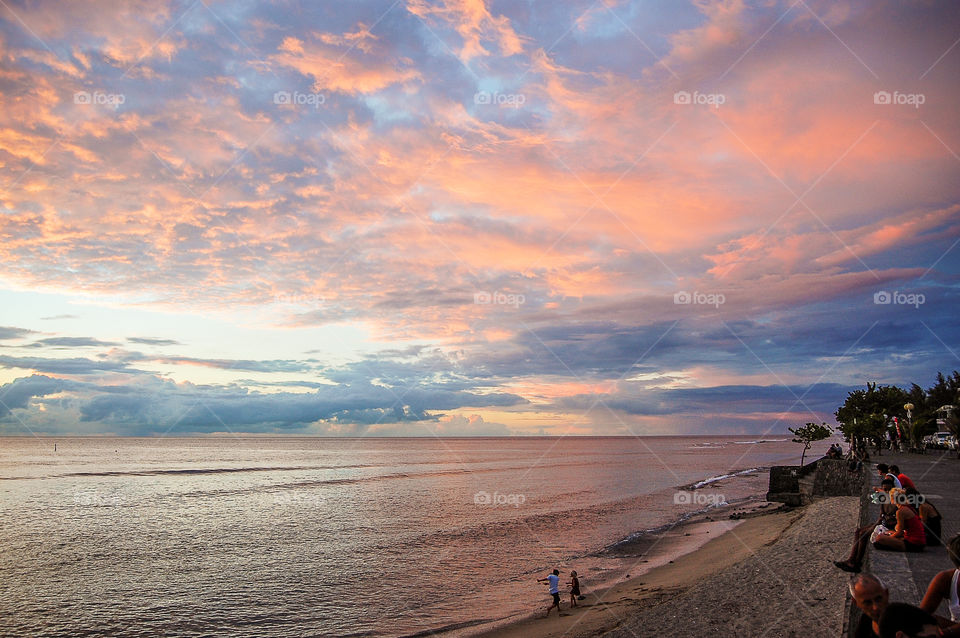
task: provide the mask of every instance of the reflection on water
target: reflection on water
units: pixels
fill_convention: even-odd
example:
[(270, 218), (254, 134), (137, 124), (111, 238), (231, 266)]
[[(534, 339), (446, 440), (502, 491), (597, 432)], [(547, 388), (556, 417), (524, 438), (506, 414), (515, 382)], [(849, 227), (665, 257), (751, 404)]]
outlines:
[(542, 603), (543, 589), (533, 578), (548, 568), (576, 568), (587, 585), (620, 567), (615, 558), (589, 555), (638, 531), (663, 525), (698, 507), (702, 499), (678, 497), (679, 486), (733, 501), (766, 491), (765, 481), (756, 471), (696, 486), (709, 478), (795, 460), (800, 447), (785, 440), (744, 445), (744, 437), (652, 437), (646, 438), (376, 439), (58, 439), (55, 454), (52, 439), (0, 439), (0, 544), (0, 612), (11, 635), (401, 636), (449, 625), (525, 612)]

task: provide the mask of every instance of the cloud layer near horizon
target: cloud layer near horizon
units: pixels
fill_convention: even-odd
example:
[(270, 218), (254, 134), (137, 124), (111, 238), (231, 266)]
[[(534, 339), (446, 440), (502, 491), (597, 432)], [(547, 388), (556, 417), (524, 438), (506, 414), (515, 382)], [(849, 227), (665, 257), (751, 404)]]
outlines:
[(180, 2), (90, 6), (13, 2), (0, 17), (0, 167), (0, 250), (3, 286), (199, 318), (258, 312), (257, 328), (278, 338), (324, 327), (359, 324), (369, 333), (368, 353), (333, 363), (333, 344), (312, 344), (294, 356), (251, 358), (247, 343), (224, 343), (204, 355), (176, 328), (160, 335), (123, 325), (106, 334), (71, 310), (0, 328), (0, 432), (161, 433), (165, 432), (432, 433), (638, 433), (761, 431), (829, 416), (848, 389), (869, 379), (926, 385), (935, 372), (960, 366), (955, 321), (960, 214), (957, 11), (950, 2), (626, 2), (505, 3), (474, 0), (273, 4)]

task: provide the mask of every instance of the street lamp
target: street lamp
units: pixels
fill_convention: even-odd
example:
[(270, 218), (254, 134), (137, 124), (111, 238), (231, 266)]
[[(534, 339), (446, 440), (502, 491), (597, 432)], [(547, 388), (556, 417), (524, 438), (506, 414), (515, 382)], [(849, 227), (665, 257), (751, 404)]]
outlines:
[(914, 440), (916, 440), (912, 424), (912, 410), (914, 409), (914, 405), (911, 403), (907, 403), (903, 406), (907, 413), (909, 430), (909, 434), (910, 440), (908, 440), (908, 445), (912, 445)]

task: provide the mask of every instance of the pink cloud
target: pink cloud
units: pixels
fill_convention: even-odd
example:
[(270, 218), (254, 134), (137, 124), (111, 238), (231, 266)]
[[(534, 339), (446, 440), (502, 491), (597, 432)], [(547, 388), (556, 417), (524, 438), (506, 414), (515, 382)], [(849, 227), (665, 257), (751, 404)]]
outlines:
[[(336, 38), (321, 33), (318, 38), (323, 43), (331, 42), (352, 45), (348, 48), (331, 46), (314, 42), (307, 42), (292, 36), (285, 39), (277, 52), (269, 58), (272, 63), (291, 68), (314, 79), (314, 90), (342, 92), (351, 95), (372, 93), (392, 85), (418, 79), (421, 75), (412, 67), (409, 59), (405, 63), (406, 69), (398, 69), (392, 61), (384, 59), (360, 59), (357, 54), (370, 52), (369, 46), (357, 46), (354, 50), (351, 38)], [(367, 40), (359, 39), (361, 45)]]
[(478, 56), (488, 56), (492, 53), (484, 45), (485, 41), (493, 44), (501, 55), (508, 56), (522, 53), (524, 49), (524, 39), (516, 33), (506, 15), (495, 16), (491, 14), (484, 0), (444, 0), (441, 5), (429, 4), (421, 0), (410, 0), (407, 4), (407, 11), (423, 19), (443, 21), (453, 27), (461, 37), (461, 44), (458, 55), (465, 63)]

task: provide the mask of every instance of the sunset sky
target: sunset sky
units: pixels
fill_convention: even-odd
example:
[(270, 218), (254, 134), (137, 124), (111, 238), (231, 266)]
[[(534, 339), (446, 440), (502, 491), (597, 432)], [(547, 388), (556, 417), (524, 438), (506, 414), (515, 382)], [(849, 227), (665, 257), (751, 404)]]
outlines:
[(810, 420), (828, 421), (849, 390), (872, 381), (930, 386), (937, 371), (960, 369), (957, 316), (960, 257), (960, 11), (955, 1), (561, 1), (407, 0), (312, 2), (77, 2), (2, 0), (0, 9), (0, 434), (185, 435), (203, 433), (370, 435), (777, 433)]

